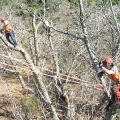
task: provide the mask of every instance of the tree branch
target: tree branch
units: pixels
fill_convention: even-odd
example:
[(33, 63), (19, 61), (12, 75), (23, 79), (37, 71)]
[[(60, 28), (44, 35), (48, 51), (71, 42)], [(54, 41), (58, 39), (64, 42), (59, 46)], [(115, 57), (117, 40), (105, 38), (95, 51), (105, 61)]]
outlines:
[[(26, 61), (29, 65), (30, 69), (32, 70), (35, 77), (35, 80), (38, 86), (38, 88), (41, 92), (44, 97), (45, 102), (48, 104), (49, 104), (50, 107), (53, 115), (53, 119), (55, 120), (59, 120), (58, 116), (56, 112), (56, 110), (52, 104), (51, 105), (51, 101), (47, 91), (44, 84), (42, 80), (42, 77), (40, 73), (40, 70), (36, 67), (35, 66), (32, 61), (29, 55), (28, 54), (22, 47), (18, 46), (15, 48), (15, 50), (20, 52)], [(0, 39), (2, 39), (2, 41), (6, 41), (5, 37), (0, 33)], [(12, 45), (10, 48), (13, 49)], [(8, 43), (5, 44), (8, 46)]]

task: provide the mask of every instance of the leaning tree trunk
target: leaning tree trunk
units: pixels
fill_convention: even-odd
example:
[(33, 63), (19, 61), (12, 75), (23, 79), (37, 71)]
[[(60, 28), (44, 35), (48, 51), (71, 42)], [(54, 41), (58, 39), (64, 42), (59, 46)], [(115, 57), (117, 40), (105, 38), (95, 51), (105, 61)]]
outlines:
[[(99, 72), (98, 60), (96, 56), (94, 55), (95, 51), (94, 52), (90, 46), (87, 34), (87, 31), (84, 19), (84, 15), (83, 4), (82, 0), (79, 0), (80, 14), (80, 21), (83, 33), (84, 33), (84, 37), (83, 41), (85, 44), (90, 57), (93, 64), (94, 68), (97, 74), (98, 70)], [(110, 90), (109, 92), (106, 86), (106, 83), (103, 77), (100, 78), (102, 83), (104, 86), (104, 90), (107, 94), (108, 97), (110, 97)]]
[(26, 61), (29, 65), (30, 69), (32, 70), (35, 77), (35, 78), (38, 88), (41, 92), (43, 96), (43, 98), (47, 105), (49, 105), (49, 106), (51, 109), (51, 111), (53, 115), (53, 119), (55, 120), (59, 120), (58, 116), (56, 112), (56, 110), (52, 104), (49, 96), (44, 84), (42, 80), (42, 75), (41, 77), (40, 70), (37, 68), (36, 68), (27, 52), (21, 47), (18, 46), (15, 48), (13, 46), (6, 42), (6, 40), (4, 36), (0, 33), (0, 38), (5, 44), (11, 48), (17, 50), (15, 51), (19, 51), (22, 55)]
[(60, 108), (62, 111), (62, 117), (63, 115), (62, 119), (65, 120), (67, 118), (68, 108), (68, 102), (67, 97), (64, 93), (63, 87), (60, 77), (59, 72), (60, 74), (59, 65), (59, 60), (57, 52), (55, 49), (52, 41), (51, 32), (50, 26), (45, 26), (49, 28), (45, 29), (48, 31), (46, 31), (48, 36), (48, 40), (49, 40), (52, 53), (53, 58), (55, 65), (56, 72), (55, 79), (55, 85), (53, 85), (55, 96), (56, 94), (56, 99), (59, 104), (60, 104)]
[[(96, 72), (97, 74), (99, 70), (98, 61), (97, 57), (94, 55), (95, 51), (94, 52), (90, 45), (87, 34), (87, 30), (84, 19), (84, 15), (83, 2), (82, 0), (79, 0), (80, 15), (80, 21), (82, 29), (82, 31), (84, 34), (84, 39), (82, 41), (85, 43), (87, 51), (88, 51), (90, 57), (93, 64), (94, 68)], [(110, 90), (107, 89), (105, 80), (102, 76), (100, 79), (100, 80), (104, 86), (104, 92), (108, 94), (105, 94), (108, 99), (110, 99)], [(93, 117), (91, 119), (95, 118), (94, 117), (94, 115), (90, 116)]]
[(119, 56), (120, 46), (120, 28), (118, 27), (120, 27), (115, 14), (113, 9), (112, 2), (113, 1), (109, 0), (111, 12), (114, 20), (115, 22), (116, 30), (118, 34), (118, 38), (116, 46), (114, 50), (113, 49), (112, 57), (116, 59), (114, 60), (117, 60)]
[[(118, 27), (120, 27), (118, 23), (117, 18), (115, 14), (113, 9), (112, 2), (113, 1), (109, 0), (110, 7), (113, 19), (114, 19), (115, 23), (116, 30), (118, 34), (118, 38), (117, 43), (113, 51), (112, 56), (115, 60), (118, 60), (120, 48), (120, 28)], [(120, 101), (119, 104), (115, 104), (111, 106), (110, 107), (108, 113), (106, 115), (106, 120), (114, 120), (118, 119), (116, 120), (120, 119)]]

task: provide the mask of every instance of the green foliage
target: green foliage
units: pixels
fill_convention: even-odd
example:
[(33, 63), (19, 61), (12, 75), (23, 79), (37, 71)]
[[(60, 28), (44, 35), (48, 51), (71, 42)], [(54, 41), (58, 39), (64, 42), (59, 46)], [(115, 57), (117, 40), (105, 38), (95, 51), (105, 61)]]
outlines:
[(120, 0), (112, 0), (112, 4), (114, 5), (119, 3), (120, 1)]
[(90, 4), (94, 1), (92, 0), (87, 0), (87, 3)]
[(27, 107), (28, 110), (32, 112), (38, 112), (39, 108), (38, 109), (37, 97), (33, 97), (25, 96), (22, 100), (22, 104)]
[(29, 24), (25, 24), (25, 26), (28, 30), (30, 26)]
[(36, 11), (36, 12), (40, 9), (38, 8), (42, 8), (42, 3), (37, 0), (30, 0), (33, 2), (26, 2), (26, 4), (31, 11)]
[[(92, 2), (95, 2), (97, 4), (99, 0), (87, 0), (87, 2), (90, 6)], [(120, 3), (120, 0), (112, 0), (112, 4), (115, 5)], [(78, 3), (78, 0), (68, 0), (68, 2), (76, 4)], [(109, 0), (102, 0), (105, 5), (108, 1)], [(86, 2), (86, 0), (83, 0), (83, 2)]]
[(24, 16), (25, 18), (25, 14), (23, 10), (21, 10), (16, 13), (18, 16)]
[[(97, 5), (98, 2), (102, 2), (98, 0), (87, 0), (88, 4), (92, 4), (90, 3), (95, 2)], [(120, 0), (112, 0), (112, 4), (114, 5), (120, 3)], [(108, 3), (108, 0), (102, 0), (103, 4), (106, 5), (104, 4)]]
[(42, 3), (42, 0), (27, 0), (27, 3), (34, 3), (32, 2)]
[(39, 6), (38, 2), (33, 2), (30, 4), (27, 5), (30, 7), (35, 8)]
[[(112, 0), (112, 4), (115, 5), (120, 3), (120, 0)], [(108, 1), (109, 0), (102, 0), (105, 5)]]
[(78, 2), (78, 0), (69, 0), (67, 1), (75, 4), (79, 3)]
[(0, 6), (7, 5), (8, 5), (9, 1), (10, 0), (0, 0)]
[(118, 21), (120, 21), (120, 13), (117, 17)]
[[(27, 49), (29, 46), (29, 45), (26, 40), (23, 39), (21, 42), (23, 46)], [(27, 29), (28, 27), (27, 26), (29, 25), (26, 25)]]
[(26, 5), (27, 3), (28, 7), (31, 7), (33, 9), (38, 8), (42, 3), (42, 1), (40, 0), (26, 0)]
[(22, 16), (24, 15), (24, 13), (21, 9), (19, 15)]
[[(80, 1), (78, 0), (68, 0), (68, 2), (76, 4)], [(96, 0), (87, 0), (87, 3), (90, 4), (94, 1)], [(83, 2), (86, 2), (86, 0), (85, 1), (83, 0)]]
[(44, 15), (44, 10), (42, 8), (40, 11), (40, 14)]

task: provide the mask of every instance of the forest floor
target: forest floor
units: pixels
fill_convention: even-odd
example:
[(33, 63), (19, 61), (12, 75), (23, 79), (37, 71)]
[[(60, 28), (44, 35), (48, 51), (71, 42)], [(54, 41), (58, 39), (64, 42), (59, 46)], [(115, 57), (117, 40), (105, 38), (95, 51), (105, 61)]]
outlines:
[[(14, 75), (10, 77), (9, 74), (7, 77), (6, 75), (3, 77), (1, 77), (0, 88), (0, 120), (17, 120), (12, 118), (14, 116), (16, 116), (16, 114), (20, 114), (21, 109), (22, 111), (22, 107), (21, 103), (22, 99), (29, 93), (26, 93), (26, 92), (22, 87), (19, 81)], [(69, 88), (76, 89), (77, 87), (78, 94), (79, 94), (81, 87), (81, 85), (75, 84), (68, 84), (66, 87), (66, 89), (71, 89)], [(77, 101), (78, 102), (79, 102), (80, 98), (75, 96), (75, 97)], [(76, 103), (74, 104), (79, 104), (79, 103), (74, 102)], [(97, 118), (93, 119), (96, 120), (97, 120)], [(81, 120), (81, 116), (80, 119), (78, 120)], [(28, 95), (31, 96), (31, 94)], [(88, 117), (89, 116), (85, 117), (88, 118)]]
[(9, 78), (5, 79), (1, 79), (0, 86), (0, 120), (11, 120), (11, 116), (13, 116), (17, 109), (18, 105), (19, 104), (20, 104), (21, 99), (23, 96), (23, 91), (22, 87), (19, 82), (18, 79), (14, 79)]

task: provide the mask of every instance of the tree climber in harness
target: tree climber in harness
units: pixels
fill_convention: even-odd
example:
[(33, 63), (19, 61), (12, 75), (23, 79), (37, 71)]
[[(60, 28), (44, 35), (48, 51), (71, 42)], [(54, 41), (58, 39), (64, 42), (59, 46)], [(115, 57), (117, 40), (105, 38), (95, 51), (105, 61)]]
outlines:
[(103, 75), (104, 74), (108, 75), (109, 79), (110, 77), (111, 83), (111, 92), (112, 96), (111, 94), (111, 99), (106, 107), (106, 112), (110, 110), (109, 109), (112, 104), (117, 104), (114, 102), (116, 102), (120, 101), (120, 75), (117, 68), (113, 63), (113, 62), (112, 58), (108, 57), (107, 57), (104, 59), (105, 60), (101, 62), (100, 61), (99, 66), (102, 70), (102, 72), (98, 73), (98, 75), (99, 77)]
[[(17, 46), (17, 41), (15, 37), (14, 31), (12, 30), (11, 24), (6, 20), (4, 18), (0, 18), (0, 20), (4, 24), (1, 30), (2, 33), (5, 32), (6, 38), (10, 44), (11, 44), (15, 47)], [(10, 37), (11, 37), (11, 40), (10, 40)], [(12, 40), (12, 41), (11, 41)]]
[(44, 27), (45, 27), (48, 38), (50, 37), (51, 28), (49, 22), (48, 21), (44, 21)]

